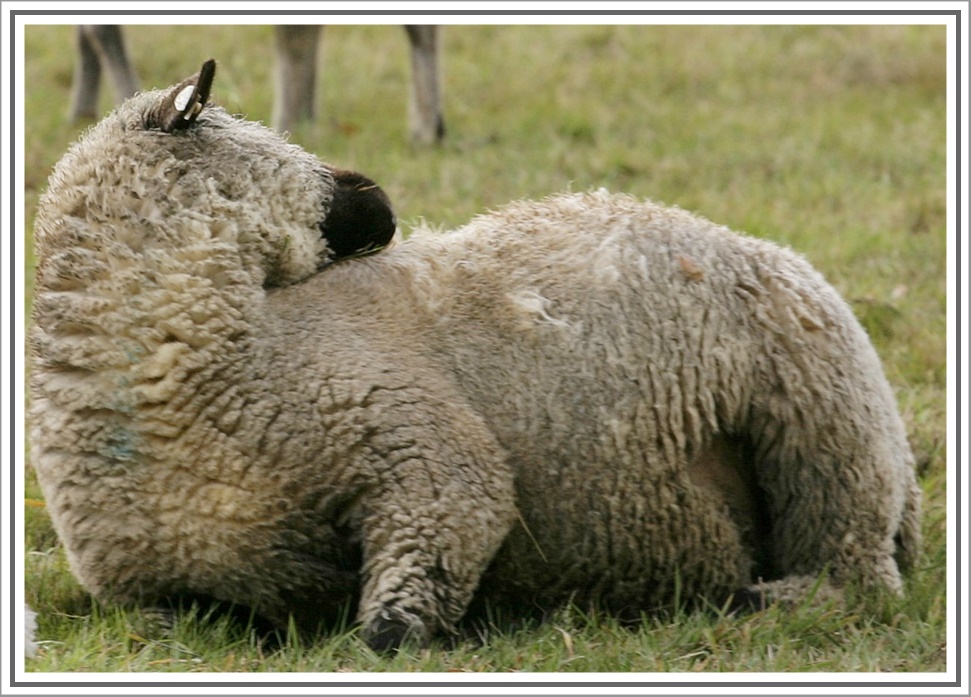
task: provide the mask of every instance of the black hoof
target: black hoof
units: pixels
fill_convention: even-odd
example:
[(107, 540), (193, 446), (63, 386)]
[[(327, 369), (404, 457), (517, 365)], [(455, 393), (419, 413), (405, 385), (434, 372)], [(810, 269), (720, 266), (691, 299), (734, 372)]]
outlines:
[(406, 643), (416, 642), (420, 640), (419, 632), (412, 626), (400, 620), (379, 618), (369, 626), (365, 634), (365, 639), (369, 648), (378, 653), (385, 653), (399, 648)]

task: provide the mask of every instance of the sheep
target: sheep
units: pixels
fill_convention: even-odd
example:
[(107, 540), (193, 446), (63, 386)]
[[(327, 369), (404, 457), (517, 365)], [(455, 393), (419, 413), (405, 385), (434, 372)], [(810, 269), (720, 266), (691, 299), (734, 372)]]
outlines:
[[(73, 122), (95, 118), (102, 69), (106, 69), (118, 102), (137, 93), (138, 80), (127, 54), (122, 28), (116, 25), (78, 25), (76, 29), (77, 59), (73, 75), (70, 117)], [(288, 131), (298, 124), (313, 119), (318, 47), (321, 27), (314, 25), (274, 26), (274, 45), (276, 58), (274, 98), (271, 123), (277, 130)], [(405, 27), (411, 50), (411, 65), (413, 77), (408, 107), (411, 139), (417, 144), (428, 145), (444, 140), (445, 128), (441, 99), (439, 28), (431, 25), (409, 25)]]
[(451, 636), (473, 606), (554, 608), (570, 601), (629, 617), (685, 600), (739, 609), (804, 599), (818, 582), (836, 596), (847, 583), (898, 594), (919, 550), (921, 497), (902, 421), (876, 351), (843, 299), (801, 256), (781, 246), (731, 231), (685, 211), (601, 190), (510, 203), (447, 233), (422, 225), (403, 241), (398, 235), (376, 254), (338, 257), (322, 233), (332, 212), (341, 209), (343, 236), (370, 240), (380, 202), (360, 186), (348, 200), (332, 167), (268, 130), (207, 102), (214, 66), (208, 62), (199, 75), (173, 88), (136, 95), (84, 135), (55, 166), (34, 222), (38, 266), (31, 329), (31, 458), (73, 572), (102, 601), (154, 608), (174, 598), (206, 598), (246, 607), (272, 623), (314, 628), (337, 617), (344, 602), (355, 603), (361, 635), (376, 651)]

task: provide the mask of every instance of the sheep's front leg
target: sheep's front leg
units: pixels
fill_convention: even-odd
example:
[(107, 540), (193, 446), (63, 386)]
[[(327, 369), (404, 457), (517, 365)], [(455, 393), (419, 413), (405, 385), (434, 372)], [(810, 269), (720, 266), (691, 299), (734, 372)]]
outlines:
[(436, 633), (450, 631), (465, 612), (483, 574), (515, 520), (513, 481), (504, 457), (492, 438), (474, 428), (456, 438), (427, 445), (405, 435), (404, 442), (384, 454), (386, 468), (377, 491), (369, 498), (364, 526), (364, 584), (358, 615), (366, 642), (375, 650), (388, 650), (410, 641), (425, 645)]

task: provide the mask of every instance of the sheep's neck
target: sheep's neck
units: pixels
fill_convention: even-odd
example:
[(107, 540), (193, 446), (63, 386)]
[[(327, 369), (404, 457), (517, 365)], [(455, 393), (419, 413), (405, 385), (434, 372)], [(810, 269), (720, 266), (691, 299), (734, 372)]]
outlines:
[(119, 429), (133, 431), (126, 443), (143, 434), (172, 438), (189, 425), (181, 415), (189, 402), (199, 396), (192, 394), (193, 385), (207, 375), (223, 373), (221, 380), (230, 383), (246, 361), (246, 329), (264, 297), (262, 288), (252, 288), (249, 278), (232, 255), (188, 247), (167, 255), (110, 240), (96, 249), (74, 246), (45, 251), (39, 267), (34, 313), (35, 360), (38, 366), (35, 395), (50, 401), (53, 408), (82, 416), (87, 412), (113, 413)]

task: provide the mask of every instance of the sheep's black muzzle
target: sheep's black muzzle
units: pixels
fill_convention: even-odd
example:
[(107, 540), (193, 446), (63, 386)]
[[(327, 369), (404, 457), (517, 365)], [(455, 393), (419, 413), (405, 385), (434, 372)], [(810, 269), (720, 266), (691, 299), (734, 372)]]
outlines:
[(328, 216), (318, 225), (331, 253), (324, 264), (346, 258), (367, 255), (378, 251), (388, 245), (396, 231), (396, 218), (387, 195), (375, 182), (358, 173), (341, 170), (334, 172), (335, 189)]

